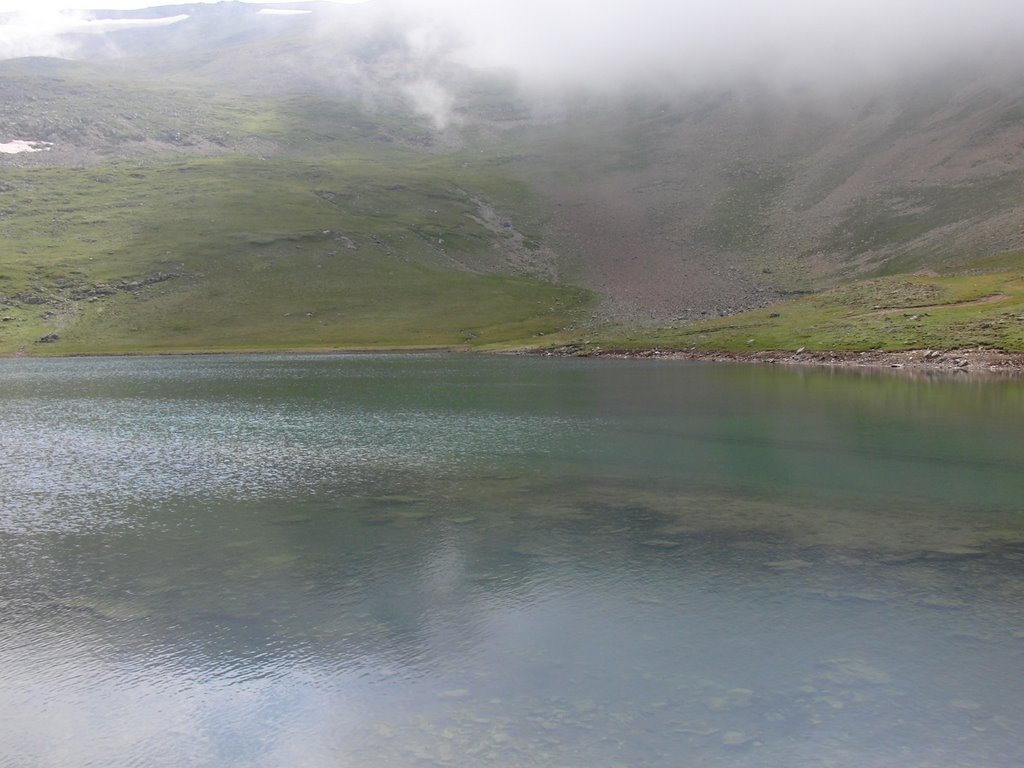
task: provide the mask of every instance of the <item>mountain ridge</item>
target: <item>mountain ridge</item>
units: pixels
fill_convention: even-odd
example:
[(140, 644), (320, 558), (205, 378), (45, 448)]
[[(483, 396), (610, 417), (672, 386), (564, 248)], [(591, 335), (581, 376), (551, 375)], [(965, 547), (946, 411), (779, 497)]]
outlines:
[[(652, 84), (608, 90), (521, 88), (511, 73), (480, 71), (419, 49), (396, 29), (363, 20), (332, 42), (317, 14), (337, 25), (359, 13), (314, 2), (300, 5), (309, 15), (259, 17), (260, 7), (225, 3), (99, 14), (105, 18), (142, 19), (165, 13), (189, 15), (179, 26), (117, 30), (81, 50), (83, 60), (19, 59), (0, 60), (0, 139), (49, 142), (48, 151), (1, 156), (0, 229), (14, 247), (2, 268), (0, 313), (13, 318), (0, 326), (0, 350), (40, 353), (104, 350), (103, 342), (90, 347), (87, 314), (21, 302), (36, 274), (52, 273), (51, 285), (143, 280), (161, 270), (155, 254), (164, 250), (198, 282), (218, 253), (253, 260), (268, 243), (296, 243), (326, 230), (375, 249), (384, 259), (361, 266), (365, 279), (395, 258), (418, 269), (438, 270), (433, 289), (455, 275), (527, 281), (544, 297), (553, 288), (566, 312), (545, 312), (526, 338), (490, 337), (469, 326), (427, 338), (431, 344), (540, 343), (552, 335), (559, 341), (610, 323), (635, 328), (672, 326), (746, 312), (856, 281), (896, 275), (968, 273), (993, 256), (1010, 254), (999, 269), (1016, 270), (1024, 236), (1024, 68), (977, 59), (832, 92), (752, 81), (696, 88)], [(122, 183), (161, 207), (159, 227), (130, 226), (114, 212), (121, 245), (112, 249), (81, 242), (103, 237), (103, 218), (123, 204)], [(431, 322), (424, 293), (397, 291), (417, 307), (382, 300), (378, 320), (397, 329), (388, 316), (411, 311), (421, 326)], [(341, 320), (314, 345), (406, 344), (400, 332), (349, 338)], [(219, 216), (200, 239), (180, 229), (190, 220), (176, 213), (188, 199)], [(301, 329), (279, 340), (252, 316), (261, 333), (235, 335), (231, 348), (302, 343)], [(175, 292), (184, 280), (130, 292), (141, 314), (167, 300), (145, 291)], [(232, 302), (267, 307), (274, 286), (262, 283)], [(230, 318), (210, 311), (200, 346), (213, 343)], [(178, 348), (154, 319), (142, 348)], [(105, 322), (104, 338), (118, 337), (117, 349), (129, 349), (138, 333)], [(295, 274), (290, 293), (306, 290), (324, 289), (317, 275)], [(488, 309), (482, 300), (463, 324), (487, 326)], [(53, 334), (60, 340), (42, 347), (32, 341)], [(236, 288), (224, 281), (216, 289), (229, 297)], [(315, 165), (335, 190), (307, 170)], [(246, 198), (263, 218), (245, 214)], [(330, 195), (346, 204), (322, 208)], [(274, 184), (285, 204), (274, 209)], [(331, 278), (345, 284), (340, 266)]]

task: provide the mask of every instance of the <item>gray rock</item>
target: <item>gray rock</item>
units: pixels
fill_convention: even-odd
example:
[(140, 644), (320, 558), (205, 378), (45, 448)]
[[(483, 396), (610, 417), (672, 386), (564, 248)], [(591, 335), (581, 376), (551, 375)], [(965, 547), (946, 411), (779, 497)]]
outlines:
[(722, 737), (721, 742), (724, 747), (731, 748), (740, 748), (751, 744), (756, 739), (755, 735), (737, 731), (727, 731)]

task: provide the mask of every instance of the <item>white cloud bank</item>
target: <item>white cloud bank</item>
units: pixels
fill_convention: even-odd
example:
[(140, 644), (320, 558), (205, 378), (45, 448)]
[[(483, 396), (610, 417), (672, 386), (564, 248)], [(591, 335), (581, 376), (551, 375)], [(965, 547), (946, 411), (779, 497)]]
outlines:
[[(1024, 59), (1016, 52), (1024, 48), (1024, 2), (1017, 0), (336, 0), (338, 13), (313, 13), (322, 37), (341, 46), (386, 28), (406, 40), (411, 97), (440, 114), (446, 97), (435, 90), (432, 68), (444, 60), (515, 71), (525, 83), (535, 86), (624, 86), (641, 79), (686, 84), (751, 78), (784, 83), (839, 84), (890, 75), (946, 59), (975, 57), (994, 51), (1004, 51), (1006, 60)], [(62, 38), (72, 33), (105, 32), (132, 24), (176, 24), (183, 16), (133, 21), (90, 21), (81, 13), (48, 11), (44, 0), (0, 25), (0, 58), (30, 55), (71, 56), (74, 52)], [(145, 5), (144, 0), (114, 0), (97, 4), (118, 7)], [(271, 17), (289, 9), (271, 6), (265, 11)], [(92, 0), (62, 0), (82, 4)], [(27, 0), (0, 0), (9, 4)]]
[(70, 35), (99, 35), (123, 29), (167, 26), (181, 22), (190, 17), (186, 14), (150, 19), (95, 19), (74, 11), (57, 11), (36, 10), (16, 13), (0, 25), (0, 58), (12, 58), (32, 56), (72, 57), (78, 47), (66, 38)]
[(1024, 3), (1019, 0), (636, 0), (609, 2), (594, 0), (430, 0), (374, 0), (378, 13), (401, 22), (420, 39), (459, 40), (458, 59), (475, 65), (509, 68), (535, 83), (556, 81), (588, 84), (629, 80), (634, 77), (663, 76), (698, 82), (714, 77), (755, 77), (790, 80), (852, 79), (888, 74), (904, 68), (926, 65), (941, 57), (971, 56), (992, 49), (1024, 44)]

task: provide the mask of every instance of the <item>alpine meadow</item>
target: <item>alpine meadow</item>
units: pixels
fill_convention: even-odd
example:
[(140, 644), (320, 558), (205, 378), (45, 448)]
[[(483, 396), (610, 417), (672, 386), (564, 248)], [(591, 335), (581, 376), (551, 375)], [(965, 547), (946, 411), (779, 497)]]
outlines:
[[(807, 45), (772, 68), (752, 65), (734, 51), (760, 49), (739, 32), (734, 47), (714, 57), (681, 33), (679, 67), (643, 58), (638, 52), (654, 21), (635, 31), (640, 42), (604, 68), (575, 41), (553, 62), (551, 33), (532, 36), (503, 16), (466, 13), (461, 38), (407, 3), (304, 3), (275, 6), (224, 3), (99, 12), (45, 34), (27, 27), (0, 40), (0, 188), (0, 353), (38, 355), (98, 353), (389, 348), (787, 350), (1024, 349), (1024, 70), (1011, 37), (945, 39), (935, 53), (881, 46), (874, 69), (841, 57), (825, 67)], [(500, 27), (525, 49), (505, 60), (487, 35)]]

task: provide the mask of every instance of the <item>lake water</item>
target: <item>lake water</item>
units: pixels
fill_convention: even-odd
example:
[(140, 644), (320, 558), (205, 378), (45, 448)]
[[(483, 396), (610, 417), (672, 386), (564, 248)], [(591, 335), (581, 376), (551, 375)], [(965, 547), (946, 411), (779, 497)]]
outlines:
[(283, 766), (385, 768), (456, 766), (583, 768), (700, 766), (1019, 767), (1024, 760), (1024, 389), (1021, 380), (933, 379), (659, 361), (560, 360), (428, 355), (0, 360), (0, 766)]

